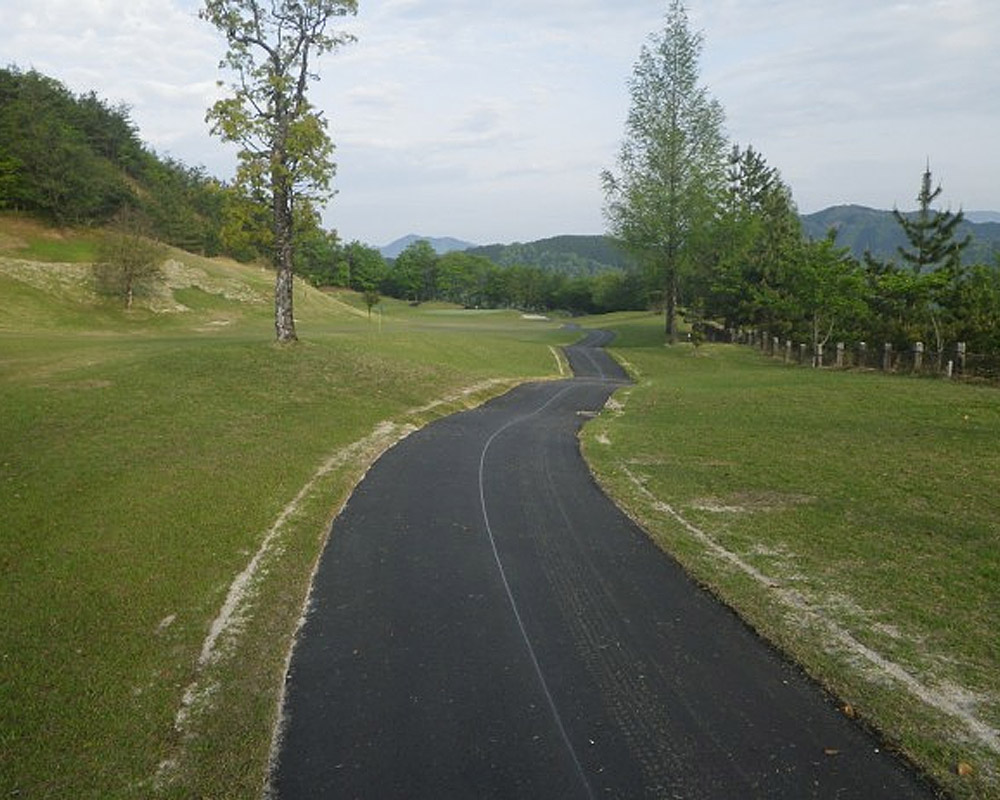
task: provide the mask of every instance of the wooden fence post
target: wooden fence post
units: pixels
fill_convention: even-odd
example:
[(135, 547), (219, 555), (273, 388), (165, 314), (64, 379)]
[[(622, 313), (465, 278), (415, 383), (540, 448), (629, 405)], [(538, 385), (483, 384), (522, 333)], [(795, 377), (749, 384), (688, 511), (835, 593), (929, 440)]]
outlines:
[(799, 348), (799, 364), (804, 364), (806, 360), (807, 350), (807, 345), (804, 343), (800, 343)]
[(888, 372), (891, 371), (892, 365), (892, 343), (885, 343), (884, 346), (882, 367), (884, 371)]
[(785, 345), (785, 350), (784, 359), (785, 363), (790, 363), (792, 359), (792, 344), (791, 340), (786, 340)]
[(957, 345), (957, 357), (959, 374), (964, 375), (966, 370), (966, 342), (959, 342)]
[(922, 371), (924, 351), (924, 343), (919, 341), (915, 343), (914, 352), (913, 372), (918, 372)]
[(845, 352), (845, 345), (842, 341), (836, 344), (836, 368), (844, 368)]
[(867, 345), (865, 341), (860, 341), (858, 347), (858, 355), (859, 365), (863, 368), (867, 368)]

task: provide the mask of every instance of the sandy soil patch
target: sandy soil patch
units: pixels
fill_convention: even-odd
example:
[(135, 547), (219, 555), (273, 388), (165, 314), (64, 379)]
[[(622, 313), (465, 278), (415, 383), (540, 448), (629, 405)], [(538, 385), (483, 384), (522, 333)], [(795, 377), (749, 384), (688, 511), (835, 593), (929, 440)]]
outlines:
[(802, 495), (786, 494), (775, 492), (742, 492), (722, 497), (711, 497), (696, 499), (689, 505), (693, 510), (704, 511), (712, 513), (745, 514), (766, 512), (785, 509), (813, 502), (815, 498)]

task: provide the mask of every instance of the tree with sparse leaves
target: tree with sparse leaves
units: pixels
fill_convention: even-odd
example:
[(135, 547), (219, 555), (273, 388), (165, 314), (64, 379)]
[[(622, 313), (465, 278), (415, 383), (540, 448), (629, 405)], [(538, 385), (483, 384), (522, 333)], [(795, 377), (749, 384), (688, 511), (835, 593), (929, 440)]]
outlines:
[(162, 262), (166, 256), (166, 248), (150, 237), (147, 223), (136, 213), (127, 207), (116, 216), (113, 224), (103, 233), (98, 249), (97, 259), (92, 269), (97, 294), (122, 299), (127, 309), (132, 310), (135, 297), (151, 293), (157, 281), (163, 278)]
[(642, 49), (630, 81), (631, 103), (619, 157), (617, 175), (609, 171), (602, 174), (607, 201), (606, 214), (612, 233), (653, 269), (664, 294), (666, 336), (671, 343), (677, 339), (676, 316), (681, 271), (697, 261), (697, 247), (707, 239), (698, 232), (707, 228), (717, 206), (716, 197), (725, 179), (726, 144), (722, 129), (725, 112), (699, 83), (698, 62), (702, 47), (702, 35), (690, 30), (686, 10), (681, 0), (671, 0), (664, 30), (653, 36)]
[(333, 147), (322, 112), (313, 107), (307, 96), (308, 84), (317, 77), (312, 71), (313, 59), (353, 40), (351, 35), (329, 31), (330, 19), (356, 13), (358, 0), (206, 0), (200, 15), (224, 34), (229, 47), (221, 66), (234, 71), (233, 96), (217, 102), (207, 113), (214, 134), (240, 145), (238, 181), (268, 198), (273, 234), (273, 260), (277, 273), (275, 288), (275, 329), (278, 342), (296, 341), (293, 309), (293, 237), (296, 202), (327, 199), (334, 170)]

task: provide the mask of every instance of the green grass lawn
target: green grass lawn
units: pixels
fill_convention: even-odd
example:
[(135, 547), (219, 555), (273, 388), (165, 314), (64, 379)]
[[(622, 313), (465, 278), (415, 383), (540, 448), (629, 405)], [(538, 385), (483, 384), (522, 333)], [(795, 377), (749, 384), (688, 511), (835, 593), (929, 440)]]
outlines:
[[(380, 319), (368, 320), (358, 297), (296, 289), (300, 345), (282, 348), (272, 343), (270, 275), (256, 267), (210, 262), (176, 253), (172, 289), (151, 306), (130, 313), (89, 296), (85, 280), (70, 264), (34, 265), (0, 259), (0, 604), (0, 795), (7, 797), (248, 797), (260, 794), (287, 651), (330, 519), (371, 460), (410, 426), (482, 399), (523, 378), (558, 374), (550, 346), (570, 340), (557, 323), (529, 322), (512, 313), (488, 314), (383, 302)], [(203, 644), (236, 576), (245, 569), (284, 513), (239, 612), (205, 664), (198, 663)]]
[[(786, 367), (742, 347), (706, 345), (696, 354), (690, 346), (663, 347), (659, 319), (623, 315), (594, 323), (620, 331), (613, 350), (638, 377), (584, 433), (584, 450), (602, 482), (658, 541), (772, 641), (798, 659), (846, 703), (958, 797), (1000, 797), (1000, 561), (1000, 390), (931, 380)], [(957, 776), (959, 763), (972, 766), (972, 775)]]

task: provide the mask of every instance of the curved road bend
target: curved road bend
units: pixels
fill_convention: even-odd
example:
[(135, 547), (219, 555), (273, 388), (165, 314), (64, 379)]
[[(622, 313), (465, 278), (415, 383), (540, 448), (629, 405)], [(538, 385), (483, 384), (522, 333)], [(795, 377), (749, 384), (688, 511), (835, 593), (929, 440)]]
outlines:
[(817, 687), (753, 635), (734, 615), (696, 585), (599, 491), (580, 455), (576, 435), (586, 415), (597, 411), (626, 377), (601, 347), (611, 336), (593, 332), (567, 352), (576, 379), (523, 385), (478, 409), (438, 421), (398, 444), (376, 463), (336, 520), (313, 585), (310, 611), (291, 659), (285, 705), (286, 725), (273, 767), (271, 791), (278, 798), (462, 798), (930, 798), (933, 793), (839, 711)]

